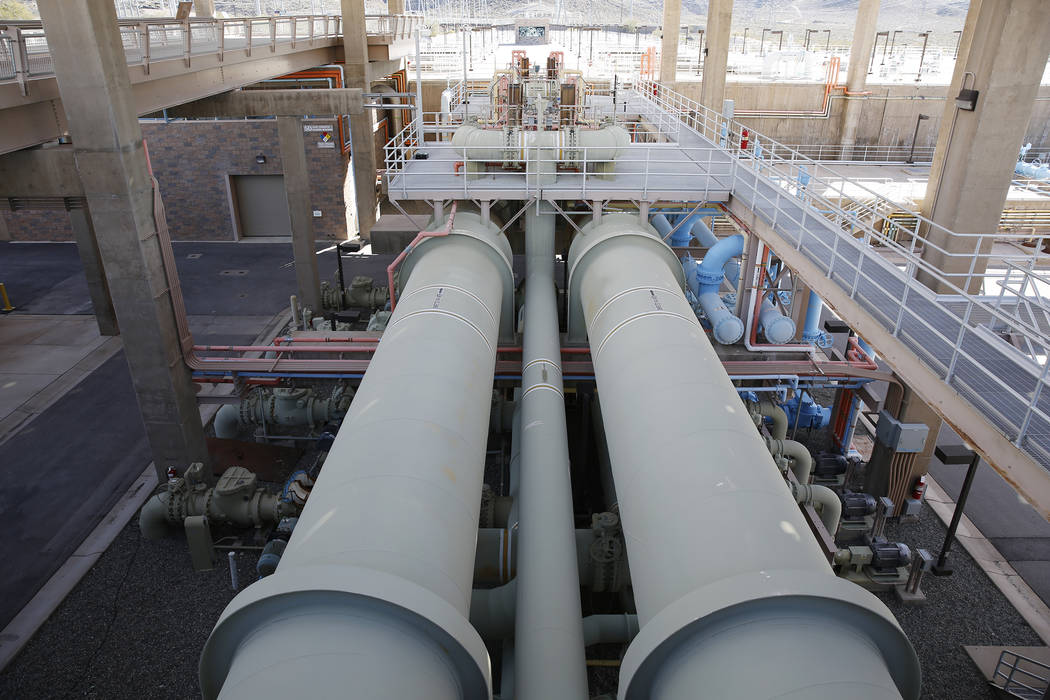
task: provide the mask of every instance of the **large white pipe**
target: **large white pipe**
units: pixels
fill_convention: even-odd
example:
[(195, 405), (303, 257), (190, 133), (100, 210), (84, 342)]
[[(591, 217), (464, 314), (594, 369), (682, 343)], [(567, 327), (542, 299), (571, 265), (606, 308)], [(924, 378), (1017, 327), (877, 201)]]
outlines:
[(621, 663), (619, 698), (665, 700), (696, 697), (697, 688), (719, 699), (787, 697), (918, 698), (919, 668), (913, 649), (887, 608), (870, 593), (836, 576), (810, 532), (779, 471), (683, 294), (681, 265), (651, 227), (628, 215), (607, 215), (599, 225), (587, 224), (570, 248), (570, 337), (579, 335), (582, 322), (589, 338), (641, 629)]
[(203, 651), (199, 672), (204, 697), (240, 700), (299, 697), (308, 682), (311, 697), (427, 698), (490, 698), (490, 663), (482, 640), (468, 621), (494, 367), (504, 295), (511, 277), (510, 246), (495, 227), (483, 225), (477, 215), (458, 214), (451, 235), (423, 239), (404, 263), (398, 304), (275, 573), (244, 590), (224, 611)]
[(588, 691), (565, 412), (564, 405), (557, 298), (554, 277), (555, 229), (554, 215), (537, 213), (535, 205), (530, 205), (526, 215), (526, 277), (520, 428), (521, 463), (517, 498), (519, 523), (517, 558), (515, 649), (515, 699), (520, 700), (547, 700), (551, 698), (588, 698)]
[(460, 156), (469, 161), (524, 161), (536, 150), (552, 151), (550, 159), (569, 164), (598, 163), (613, 161), (625, 152), (630, 143), (630, 134), (620, 126), (610, 125), (597, 129), (574, 128), (555, 131), (531, 131), (519, 129), (484, 129), (468, 124), (458, 128), (452, 138), (452, 142)]

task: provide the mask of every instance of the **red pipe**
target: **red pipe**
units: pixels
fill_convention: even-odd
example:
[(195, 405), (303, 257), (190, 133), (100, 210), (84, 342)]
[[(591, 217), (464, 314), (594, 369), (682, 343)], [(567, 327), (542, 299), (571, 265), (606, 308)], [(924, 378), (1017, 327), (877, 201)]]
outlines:
[(440, 231), (433, 232), (420, 230), (413, 240), (398, 256), (387, 268), (388, 284), (389, 294), (391, 305), (391, 311), (396, 307), (396, 301), (394, 279), (394, 272), (403, 260), (415, 247), (423, 238), (447, 236), (451, 231), (459, 202), (454, 202), (450, 211), (450, 215), (445, 228)]

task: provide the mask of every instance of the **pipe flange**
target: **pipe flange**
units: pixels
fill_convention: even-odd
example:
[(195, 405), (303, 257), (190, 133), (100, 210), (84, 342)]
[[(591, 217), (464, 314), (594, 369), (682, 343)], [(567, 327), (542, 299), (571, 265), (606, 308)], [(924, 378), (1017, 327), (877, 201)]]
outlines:
[(202, 695), (209, 700), (218, 697), (229, 670), (242, 643), (265, 628), (269, 622), (297, 609), (324, 606), (334, 614), (352, 614), (363, 607), (373, 614), (386, 615), (411, 623), (422, 638), (435, 645), (435, 653), (441, 653), (457, 677), (464, 700), (488, 700), (491, 696), (491, 673), (489, 657), (483, 640), (467, 619), (447, 601), (425, 588), (406, 579), (376, 570), (349, 566), (311, 566), (296, 570), (280, 570), (245, 589), (225, 608), (202, 651), (199, 666), (199, 676)]
[(868, 640), (881, 654), (890, 675), (904, 700), (917, 700), (920, 694), (921, 672), (918, 660), (910, 642), (886, 606), (869, 592), (830, 573), (819, 573), (800, 570), (768, 570), (729, 577), (693, 591), (669, 605), (647, 621), (629, 647), (621, 664), (619, 698), (623, 700), (643, 700), (651, 697), (662, 670), (679, 649), (697, 644), (708, 632), (715, 633), (737, 616), (768, 612), (772, 617), (782, 612), (816, 615), (828, 623), (845, 626)]

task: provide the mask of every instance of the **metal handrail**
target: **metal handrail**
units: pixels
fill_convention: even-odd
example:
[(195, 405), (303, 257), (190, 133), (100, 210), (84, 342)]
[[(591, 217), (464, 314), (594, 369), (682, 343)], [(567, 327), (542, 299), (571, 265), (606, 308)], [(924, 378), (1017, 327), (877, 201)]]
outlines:
[[(1041, 693), (1045, 692), (1050, 685), (1050, 666), (1038, 661), (1009, 650), (1002, 650), (992, 677), (993, 684), (997, 679), (1003, 678), (1002, 690), (1010, 692), (1015, 688), (1020, 688), (1034, 692)], [(1037, 668), (1048, 672), (1047, 677), (1042, 676), (1019, 667), (1022, 662), (1029, 664)], [(1020, 675), (1031, 681), (1036, 681), (1041, 684), (1038, 688), (1014, 677)]]
[[(724, 148), (736, 166), (732, 191), (801, 252), (827, 270), (825, 274), (865, 307), (874, 320), (882, 320), (889, 332), (904, 343), (948, 385), (971, 400), (1002, 433), (1044, 465), (1050, 465), (1050, 445), (1044, 444), (1050, 425), (1050, 411), (1038, 404), (1050, 367), (1045, 357), (1026, 355), (970, 322), (977, 310), (1024, 338), (1031, 347), (1050, 348), (1050, 337), (1033, 323), (1009, 314), (983, 297), (968, 292), (972, 282), (993, 273), (977, 274), (975, 253), (950, 253), (927, 235), (929, 230), (970, 240), (978, 254), (998, 263), (1033, 269), (1043, 240), (1032, 253), (984, 255), (995, 238), (1032, 239), (1031, 234), (1005, 235), (997, 231), (983, 234), (957, 234), (849, 179), (831, 168), (650, 81), (638, 81), (637, 94), (643, 116), (680, 142), (687, 131)], [(967, 347), (981, 342), (1033, 378), (1035, 384), (1014, 387), (968, 352)], [(935, 250), (944, 258), (969, 260), (969, 270), (961, 273), (944, 272), (924, 257)], [(899, 241), (882, 230), (881, 223), (896, 213), (907, 214), (914, 225), (897, 229), (905, 232), (907, 240)], [(949, 296), (939, 296), (915, 277), (920, 272), (946, 289)], [(917, 305), (939, 315), (940, 328), (911, 308)], [(894, 253), (901, 263), (892, 264), (870, 247), (875, 244)], [(954, 299), (966, 304), (962, 316), (943, 305), (942, 299)], [(1027, 438), (1036, 420), (1044, 443), (1036, 446)], [(957, 374), (963, 361), (969, 373), (966, 382)], [(874, 297), (857, 296), (862, 282)], [(741, 143), (742, 130), (748, 129), (748, 144)], [(969, 381), (984, 383), (980, 392)], [(993, 391), (997, 404), (984, 397)], [(925, 335), (922, 342), (913, 334)]]
[[(151, 63), (182, 58), (188, 62), (193, 58), (206, 55), (221, 55), (234, 51), (243, 51), (250, 56), (253, 50), (268, 47), (273, 51), (279, 46), (289, 44), (296, 46), (301, 42), (308, 46), (321, 39), (329, 40), (342, 36), (341, 15), (282, 15), (272, 16), (228, 18), (190, 18), (183, 20), (168, 18), (141, 18), (119, 19), (118, 24), (128, 66), (145, 66), (148, 74)], [(0, 83), (14, 81), (21, 84), (25, 93), (27, 80), (53, 76), (54, 72), (42, 21), (0, 21)], [(373, 34), (393, 34), (406, 39), (423, 19), (417, 15), (366, 16), (366, 32)], [(375, 25), (376, 31), (369, 30), (370, 23)]]

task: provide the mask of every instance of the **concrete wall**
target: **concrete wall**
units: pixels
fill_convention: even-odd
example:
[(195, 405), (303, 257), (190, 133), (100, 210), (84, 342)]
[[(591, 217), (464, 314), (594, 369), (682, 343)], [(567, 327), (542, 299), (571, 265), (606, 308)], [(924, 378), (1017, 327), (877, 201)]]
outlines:
[[(924, 113), (932, 118), (921, 125), (917, 146), (935, 146), (940, 122), (944, 111), (948, 86), (874, 85), (867, 86), (873, 95), (863, 98), (864, 104), (856, 142), (862, 145), (910, 145), (918, 113)], [(823, 83), (795, 84), (747, 82), (729, 82), (726, 87), (726, 98), (735, 100), (735, 110), (796, 110), (821, 111), (825, 87)], [(839, 144), (844, 99), (833, 97), (830, 118), (740, 117), (741, 121), (763, 134), (784, 144)], [(1039, 148), (1050, 148), (1050, 86), (1043, 86), (1033, 109), (1026, 140)], [(693, 99), (699, 100), (701, 83), (697, 81), (679, 81), (676, 90)]]
[[(143, 122), (142, 126), (165, 201), (171, 233), (176, 240), (234, 240), (227, 181), (230, 174), (281, 174), (281, 163), (274, 120)], [(921, 112), (932, 117), (921, 125), (917, 145), (934, 147), (945, 104), (947, 86), (872, 85), (873, 95), (865, 99), (856, 143), (909, 146), (917, 115)], [(322, 210), (322, 217), (314, 219), (316, 238), (343, 238), (346, 231), (344, 188), (347, 162), (338, 149), (320, 149), (309, 133), (306, 142), (314, 208)], [(726, 84), (727, 97), (734, 100), (737, 110), (820, 110), (824, 92), (823, 83), (800, 84), (733, 82)], [(830, 118), (743, 118), (744, 123), (784, 144), (838, 144), (844, 99), (833, 99)], [(12, 240), (73, 240), (66, 211), (0, 211), (0, 217)], [(1039, 148), (1050, 148), (1050, 86), (1041, 87), (1025, 139)], [(424, 80), (423, 87), (425, 112), (438, 112), (445, 80)], [(677, 90), (694, 99), (700, 99), (700, 81), (680, 81)], [(379, 160), (382, 164), (381, 130), (376, 136)], [(256, 164), (256, 154), (267, 155), (267, 164)], [(415, 92), (414, 75), (410, 73), (408, 89)], [(314, 123), (335, 124), (333, 119), (318, 119)]]
[[(282, 174), (276, 120), (234, 120), (230, 121), (200, 121), (142, 122), (141, 127), (148, 146), (152, 165), (161, 187), (170, 232), (174, 240), (235, 240), (228, 176)], [(306, 133), (307, 164), (313, 197), (313, 208), (323, 213), (313, 220), (317, 239), (340, 239), (346, 237), (346, 218), (343, 187), (348, 161), (340, 152), (337, 129), (333, 134), (334, 148), (318, 148), (319, 134)], [(66, 211), (1, 211), (12, 240), (73, 240)], [(337, 125), (335, 119), (316, 119), (308, 123)], [(256, 155), (266, 156), (266, 164), (256, 163)]]

